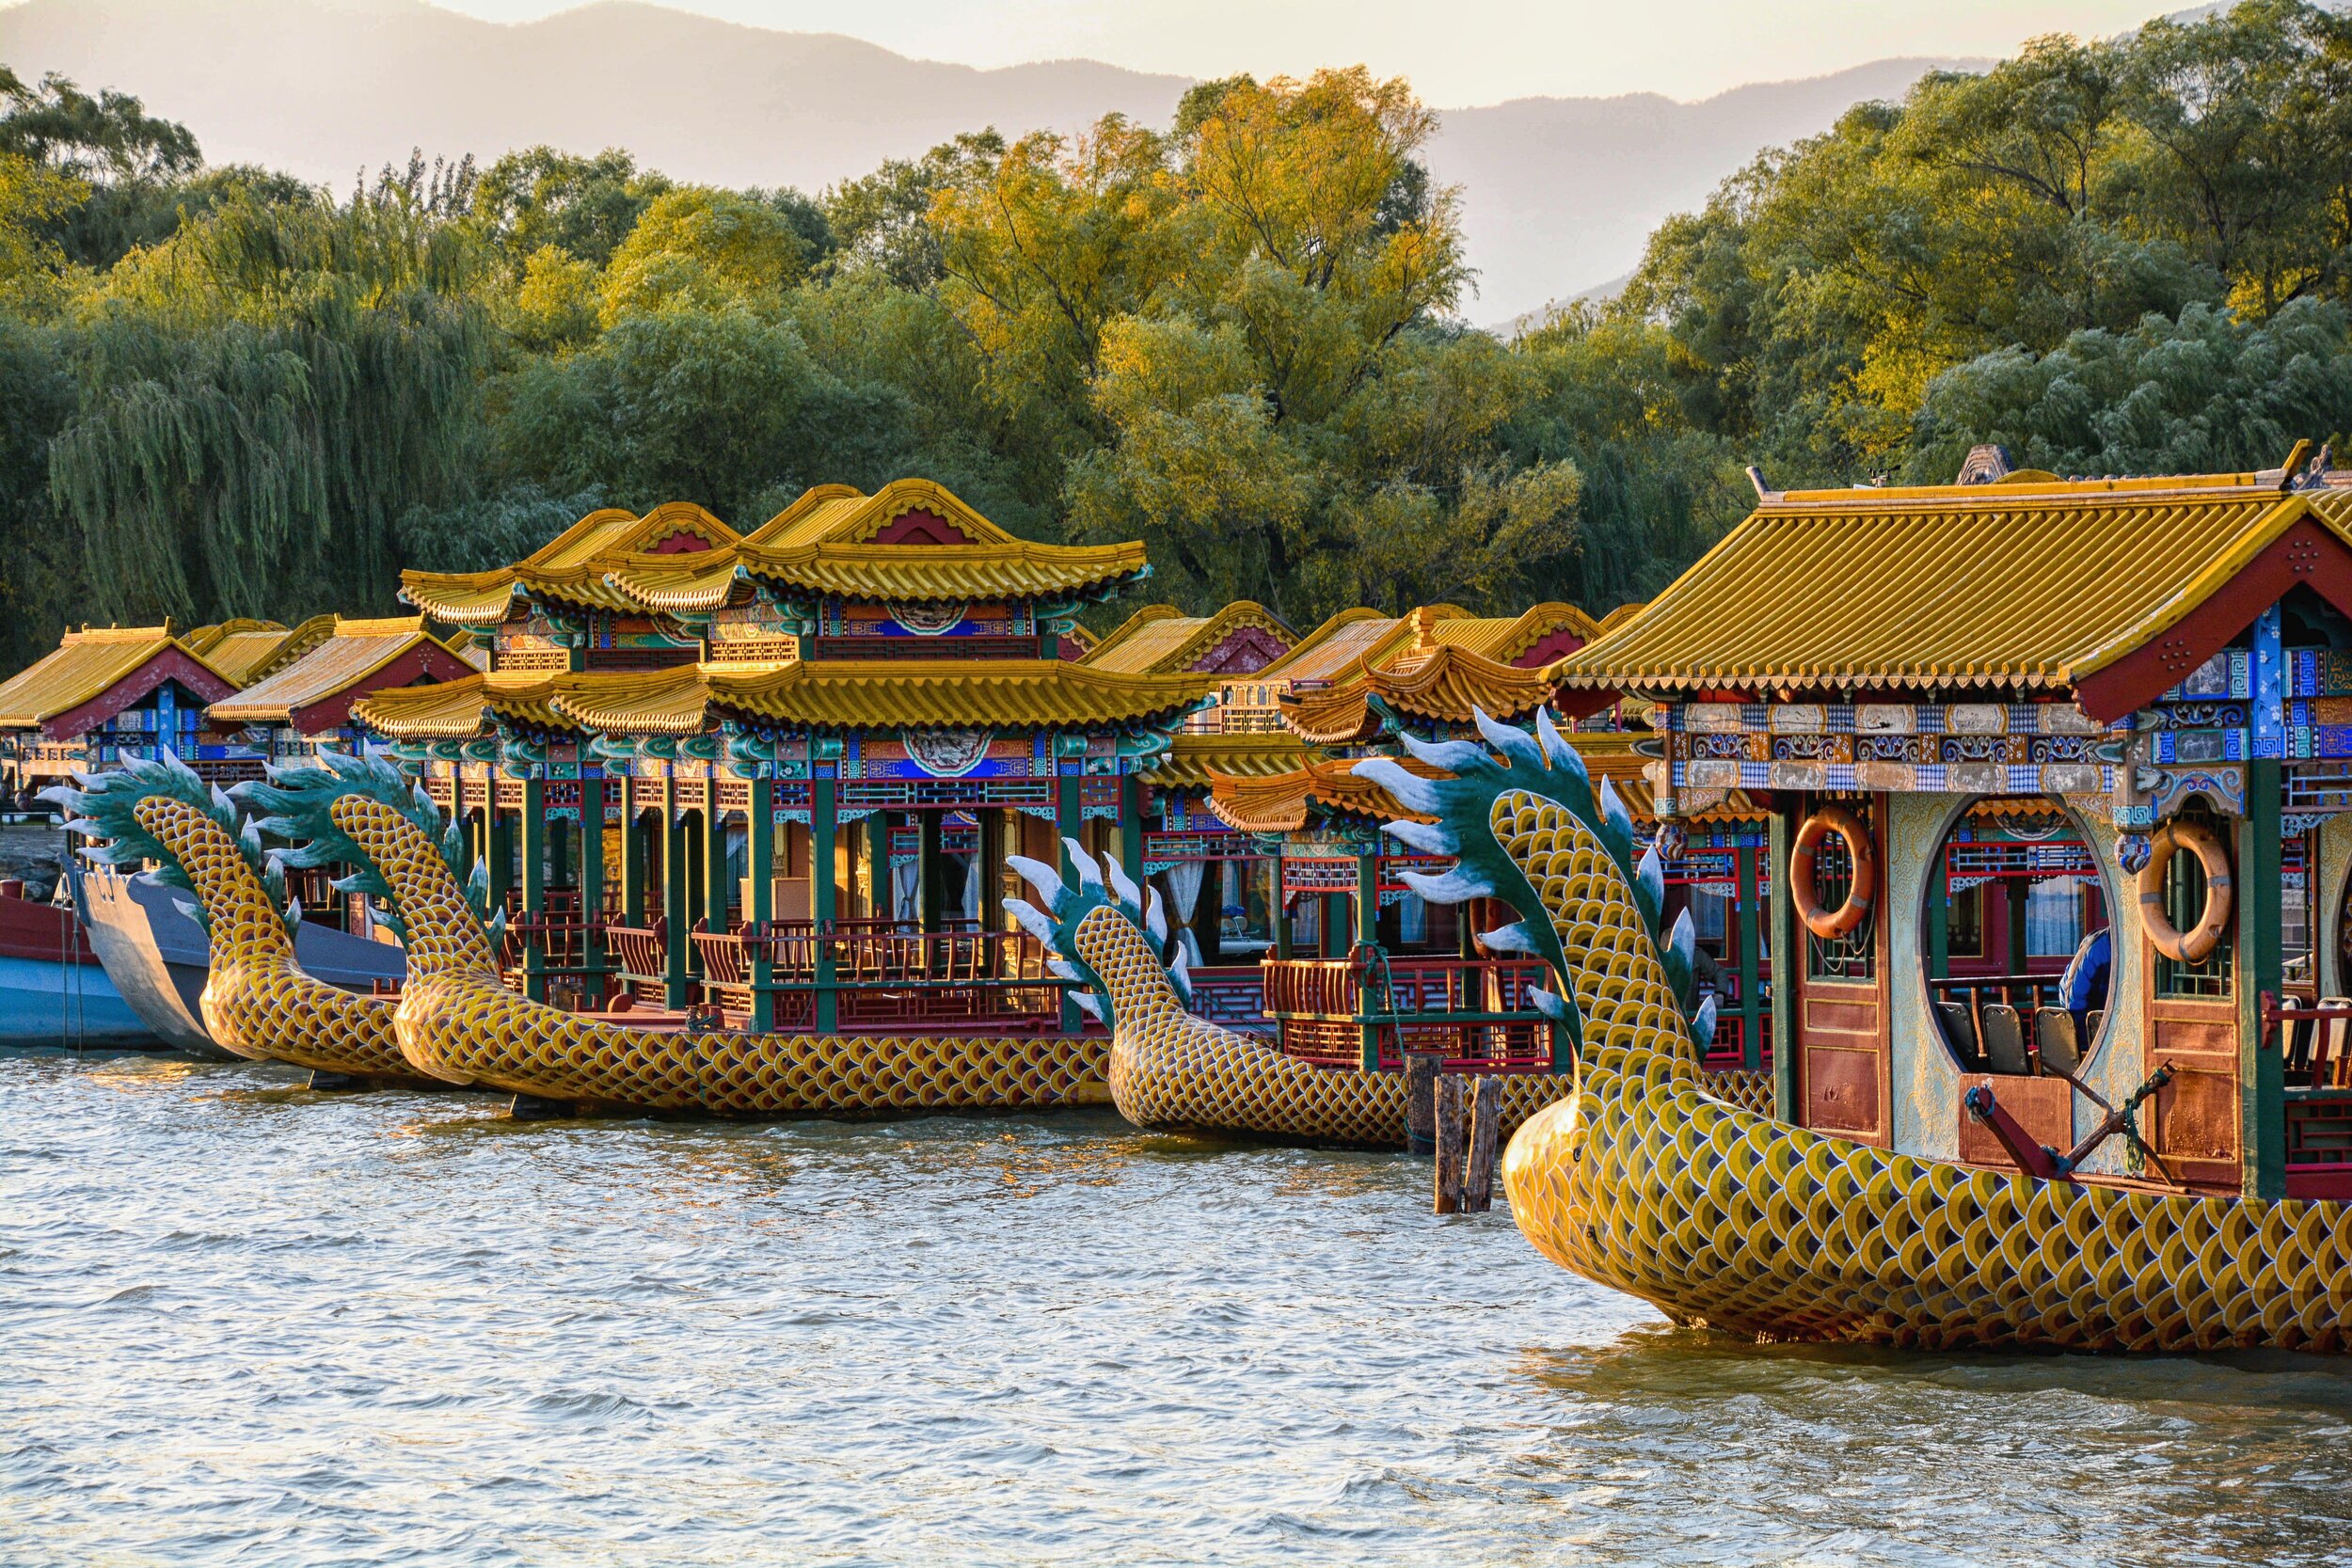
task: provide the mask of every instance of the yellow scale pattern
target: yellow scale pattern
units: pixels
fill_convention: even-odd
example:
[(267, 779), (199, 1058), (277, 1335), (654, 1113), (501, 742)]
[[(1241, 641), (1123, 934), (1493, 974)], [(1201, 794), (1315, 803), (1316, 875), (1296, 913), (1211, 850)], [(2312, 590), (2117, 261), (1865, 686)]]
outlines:
[[(1124, 1117), (1149, 1129), (1256, 1136), (1375, 1148), (1400, 1148), (1407, 1139), (1403, 1075), (1325, 1069), (1293, 1058), (1266, 1041), (1226, 1029), (1188, 1012), (1144, 936), (1119, 910), (1104, 905), (1080, 917), (1071, 937), (1076, 957), (1100, 977), (1110, 993), (1116, 1027), (1109, 1069), (1111, 1097)], [(1502, 1074), (1503, 1134), (1574, 1090), (1573, 1074)], [(1771, 1101), (1768, 1076), (1745, 1072), (1729, 1088)]]
[(1013, 1110), (1104, 1101), (1108, 1041), (1098, 1038), (977, 1038), (659, 1031), (586, 1019), (517, 995), (501, 983), (489, 943), (440, 855), (421, 832), (396, 810), (358, 796), (344, 796), (329, 807), (334, 822), (365, 850), (392, 891), (409, 935), (409, 975), (396, 1018), (401, 1049), (416, 1069), (441, 1079), (559, 1101), (730, 1116), (870, 1111)]
[(2191, 1197), (2034, 1180), (1901, 1155), (1793, 1128), (1703, 1094), (1688, 1037), (1623, 874), (1584, 824), (1549, 799), (1517, 791), (1500, 798), (1489, 818), (1498, 839), (1537, 889), (1563, 943), (1589, 1043), (1580, 1093), (1530, 1117), (1505, 1151), (1502, 1175), (1518, 1225), (1543, 1253), (1573, 1271), (1651, 1302), (1677, 1321), (1772, 1338), (1867, 1341), (1928, 1348), (2041, 1346), (2106, 1351), (2183, 1352), (2258, 1345), (2340, 1353), (2352, 1278), (2352, 1208), (2333, 1202)]
[(303, 974), (284, 926), (243, 853), (216, 820), (183, 801), (158, 794), (136, 801), (133, 815), (177, 860), (209, 917), (212, 961), (200, 1005), (207, 1029), (221, 1047), (249, 1059), (280, 1061), (324, 1072), (407, 1081), (418, 1076), (401, 1053), (390, 1003), (361, 997)]

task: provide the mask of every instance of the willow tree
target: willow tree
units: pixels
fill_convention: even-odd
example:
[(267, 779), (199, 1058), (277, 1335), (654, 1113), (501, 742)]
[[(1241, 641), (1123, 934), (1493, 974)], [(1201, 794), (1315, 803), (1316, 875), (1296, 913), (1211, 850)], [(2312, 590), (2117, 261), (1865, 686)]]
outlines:
[(442, 504), (464, 490), (489, 343), (469, 244), (413, 169), (340, 204), (320, 197), (288, 204), (239, 199), (116, 268), (92, 304), (82, 341), (81, 408), (51, 447), (52, 497), (81, 535), (97, 614), (115, 618), (294, 616), (327, 608), (389, 607), (397, 574), (392, 522), (414, 507)]

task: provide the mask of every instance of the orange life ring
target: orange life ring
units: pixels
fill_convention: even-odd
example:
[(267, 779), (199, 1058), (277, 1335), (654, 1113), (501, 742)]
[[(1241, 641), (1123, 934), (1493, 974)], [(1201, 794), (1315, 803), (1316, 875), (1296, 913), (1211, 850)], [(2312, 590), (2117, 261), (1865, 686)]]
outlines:
[[(1852, 811), (1837, 804), (1818, 809), (1800, 827), (1790, 857), (1789, 885), (1796, 910), (1809, 931), (1824, 941), (1849, 935), (1868, 918), (1874, 906), (1878, 873), (1874, 845), (1866, 823)], [(1844, 842), (1853, 871), (1845, 900), (1836, 911), (1824, 911), (1815, 891), (1814, 875), (1820, 845), (1833, 832)]]
[[(2232, 866), (2219, 836), (2203, 823), (2175, 819), (2164, 823), (2152, 837), (2150, 858), (2137, 879), (2142, 927), (2152, 944), (2166, 957), (2186, 965), (2202, 962), (2217, 947), (2230, 920), (2233, 903)], [(2204, 902), (2196, 927), (2185, 935), (2174, 928), (2164, 908), (2164, 876), (2174, 851), (2186, 847), (2198, 857), (2206, 878)]]

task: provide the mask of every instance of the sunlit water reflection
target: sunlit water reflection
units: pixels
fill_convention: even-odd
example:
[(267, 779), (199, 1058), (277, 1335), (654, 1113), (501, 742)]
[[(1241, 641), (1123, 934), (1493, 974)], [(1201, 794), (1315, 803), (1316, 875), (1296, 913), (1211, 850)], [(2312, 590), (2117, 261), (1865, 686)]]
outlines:
[(2323, 1563), (2352, 1558), (2352, 1368), (2283, 1357), (2129, 1363), (2073, 1357), (1931, 1357), (1752, 1346), (1683, 1332), (1537, 1259), (1502, 1214), (1444, 1221), (1427, 1214), (1426, 1168), (1400, 1158), (1219, 1148), (1134, 1132), (1107, 1113), (1031, 1119), (721, 1126), (627, 1122), (510, 1124), (472, 1095), (310, 1096), (278, 1069), (25, 1053), (0, 1061), (0, 1562), (877, 1562)]

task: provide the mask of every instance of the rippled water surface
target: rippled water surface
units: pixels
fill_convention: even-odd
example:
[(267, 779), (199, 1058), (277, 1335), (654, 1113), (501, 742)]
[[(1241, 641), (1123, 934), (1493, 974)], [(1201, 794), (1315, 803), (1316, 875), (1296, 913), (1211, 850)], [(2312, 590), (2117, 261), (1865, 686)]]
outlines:
[(471, 1095), (310, 1095), (282, 1069), (40, 1053), (0, 1054), (0, 1563), (1130, 1562), (2341, 1562), (2352, 1556), (2352, 1368), (2286, 1357), (2127, 1363), (2074, 1358), (1928, 1357), (1751, 1346), (1683, 1332), (1539, 1260), (1502, 1214), (1441, 1221), (1427, 1214), (1427, 1168), (1400, 1158), (1220, 1148), (1134, 1132), (1110, 1115), (856, 1125), (515, 1124)]

